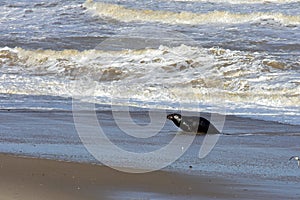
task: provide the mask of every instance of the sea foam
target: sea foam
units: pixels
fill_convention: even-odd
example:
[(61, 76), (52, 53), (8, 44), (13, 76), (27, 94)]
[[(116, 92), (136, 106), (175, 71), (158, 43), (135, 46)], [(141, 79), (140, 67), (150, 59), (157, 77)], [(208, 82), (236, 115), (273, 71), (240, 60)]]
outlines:
[(245, 23), (249, 23), (263, 22), (267, 20), (273, 20), (281, 24), (286, 25), (300, 25), (300, 16), (296, 16), (286, 15), (281, 13), (261, 12), (250, 13), (250, 14), (235, 13), (224, 11), (216, 11), (205, 13), (181, 12), (176, 12), (156, 10), (147, 10), (128, 8), (120, 5), (98, 2), (93, 2), (92, 0), (88, 0), (83, 4), (86, 8), (96, 15), (103, 17), (111, 18), (119, 21), (126, 22), (151, 22), (171, 24), (179, 24), (192, 25), (213, 23), (228, 24)]

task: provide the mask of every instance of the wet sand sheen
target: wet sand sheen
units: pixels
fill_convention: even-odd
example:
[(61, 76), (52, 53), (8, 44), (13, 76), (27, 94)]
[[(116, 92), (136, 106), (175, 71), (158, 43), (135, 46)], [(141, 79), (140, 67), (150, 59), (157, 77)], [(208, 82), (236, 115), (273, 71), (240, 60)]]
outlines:
[(1, 164), (0, 177), (0, 199), (22, 199), (26, 200), (41, 199), (45, 200), (50, 199), (119, 199), (118, 196), (124, 198), (132, 199), (141, 198), (145, 199), (168, 198), (194, 198), (198, 197), (211, 198), (231, 199), (238, 195), (243, 190), (239, 187), (235, 189), (229, 189), (234, 182), (230, 181), (203, 176), (198, 177), (194, 176), (161, 171), (143, 174), (133, 174), (123, 173), (103, 166), (47, 160), (41, 159), (24, 158), (7, 155), (0, 155)]
[[(93, 158), (85, 149), (78, 137), (74, 124), (71, 111), (8, 110), (0, 111), (1, 130), (0, 134), (1, 152), (22, 156), (27, 156), (36, 158), (24, 158), (6, 155), (0, 155), (0, 199), (10, 200), (15, 199), (111, 199), (232, 199), (299, 199), (300, 195), (298, 185), (299, 170), (296, 163), (288, 161), (291, 155), (297, 154), (299, 147), (299, 126), (292, 126), (231, 116), (227, 116), (224, 131), (233, 135), (221, 137), (213, 151), (204, 159), (197, 158), (199, 150), (202, 143), (203, 137), (196, 137), (194, 142), (183, 156), (166, 168), (156, 172), (141, 174), (126, 174), (107, 167), (91, 164), (96, 162)], [(166, 123), (160, 133), (149, 141), (139, 140), (133, 137), (127, 137), (117, 128), (110, 111), (97, 112), (100, 124), (114, 143), (130, 150), (151, 150), (157, 148), (166, 143), (178, 132), (173, 123)], [(145, 124), (149, 121), (147, 112), (143, 111), (130, 112), (133, 119), (137, 119), (137, 124)], [(120, 156), (108, 151), (107, 157), (114, 160), (118, 160)], [(156, 158), (148, 162), (157, 162), (162, 158)], [(182, 138), (190, 136), (182, 134)], [(251, 131), (243, 134), (246, 129)], [(166, 113), (157, 113), (158, 115)], [(69, 162), (58, 161), (64, 160)]]
[(225, 179), (215, 178), (211, 176), (199, 176), (162, 171), (153, 172), (144, 174), (132, 174), (120, 172), (107, 167), (97, 165), (77, 163), (40, 159), (17, 157), (10, 155), (0, 154), (1, 163), (0, 178), (0, 199), (10, 200), (14, 199), (31, 200), (39, 199), (48, 200), (53, 199), (76, 200), (87, 199), (91, 200), (98, 199), (196, 199), (280, 199), (285, 198), (276, 192), (279, 186), (273, 185), (266, 186), (262, 182), (254, 181), (249, 181), (245, 182), (237, 177), (233, 179)]

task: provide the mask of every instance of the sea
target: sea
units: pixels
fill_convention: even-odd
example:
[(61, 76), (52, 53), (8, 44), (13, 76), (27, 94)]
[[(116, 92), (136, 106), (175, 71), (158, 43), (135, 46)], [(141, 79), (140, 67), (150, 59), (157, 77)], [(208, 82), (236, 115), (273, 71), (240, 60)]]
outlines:
[(109, 104), (151, 109), (171, 109), (210, 112), (243, 116), (270, 121), (300, 125), (300, 0), (294, 0), (130, 0), (94, 0), (74, 0), (70, 1), (58, 0), (41, 1), (37, 0), (2, 0), (0, 4), (0, 77), (1, 109), (72, 109), (71, 103), (65, 103), (84, 86), (88, 91), (85, 100), (100, 104)]

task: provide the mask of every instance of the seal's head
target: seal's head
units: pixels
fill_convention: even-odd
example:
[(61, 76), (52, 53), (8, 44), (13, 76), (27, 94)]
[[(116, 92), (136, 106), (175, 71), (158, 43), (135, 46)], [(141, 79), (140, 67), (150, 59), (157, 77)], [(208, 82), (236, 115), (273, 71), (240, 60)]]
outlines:
[(174, 124), (178, 126), (178, 128), (182, 119), (182, 116), (180, 114), (174, 113), (172, 114), (167, 115), (167, 119), (168, 119), (174, 122)]

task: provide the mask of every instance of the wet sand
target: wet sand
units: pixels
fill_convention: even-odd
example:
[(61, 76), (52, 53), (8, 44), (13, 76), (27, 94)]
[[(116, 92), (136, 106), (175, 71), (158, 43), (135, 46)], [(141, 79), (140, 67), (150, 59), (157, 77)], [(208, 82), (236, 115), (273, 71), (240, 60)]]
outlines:
[[(245, 180), (235, 177), (224, 179), (203, 175), (191, 175), (173, 172), (159, 171), (143, 174), (133, 174), (120, 172), (104, 166), (95, 165), (83, 163), (77, 163), (34, 158), (18, 157), (11, 155), (0, 154), (0, 163), (0, 199), (7, 200), (14, 200), (18, 199), (27, 200), (36, 200), (40, 199), (47, 200), (58, 199), (71, 200), (96, 199), (171, 199), (267, 199), (296, 199), (300, 196), (286, 196), (287, 193), (280, 193), (280, 188), (284, 187), (288, 190), (288, 186), (278, 185), (271, 182), (262, 182), (258, 179), (252, 179)], [(293, 189), (297, 189), (297, 186)]]
[(222, 179), (206, 176), (197, 176), (172, 172), (160, 171), (143, 174), (132, 174), (120, 172), (107, 167), (97, 165), (29, 158), (11, 156), (2, 154), (0, 157), (1, 163), (0, 178), (0, 199), (11, 200), (15, 199), (30, 200), (41, 199), (45, 200), (60, 199), (68, 200), (97, 199), (272, 199), (280, 199), (284, 197), (276, 195), (276, 184), (267, 191), (267, 187), (252, 181), (246, 182), (236, 177), (234, 179)]
[[(158, 171), (144, 174), (133, 174), (125, 173), (103, 166), (88, 153), (82, 144), (76, 132), (71, 112), (63, 111), (1, 110), (0, 115), (0, 151), (6, 154), (0, 154), (0, 199), (6, 200), (17, 199), (27, 200), (41, 199), (45, 200), (52, 199), (191, 199), (300, 199), (299, 183), (300, 171), (295, 162), (288, 161), (289, 157), (299, 152), (299, 127), (232, 116), (227, 116), (224, 130), (233, 135), (225, 135), (221, 137), (212, 152), (202, 160), (197, 157), (204, 137), (196, 137), (194, 142), (183, 156), (169, 166)], [(151, 150), (167, 143), (177, 132), (176, 127), (171, 123), (167, 122), (157, 137), (151, 138), (146, 141), (130, 137), (126, 137), (117, 129), (110, 112), (103, 111), (98, 113), (102, 128), (106, 130), (113, 142), (130, 150), (138, 150), (142, 148)], [(147, 112), (139, 111), (130, 113), (137, 123), (144, 124), (148, 122)], [(118, 155), (108, 151), (107, 158), (118, 159)], [(157, 162), (160, 158), (148, 162)]]
[(197, 199), (201, 197), (205, 198), (232, 199), (238, 196), (243, 190), (239, 187), (230, 190), (231, 185), (235, 183), (231, 181), (202, 176), (194, 176), (162, 171), (154, 172), (143, 174), (132, 174), (120, 172), (107, 167), (89, 164), (76, 163), (39, 159), (17, 157), (9, 155), (0, 155), (1, 164), (0, 177), (0, 199), (8, 200), (13, 199), (33, 200), (36, 199), (71, 199), (75, 200), (84, 199), (167, 199)]

